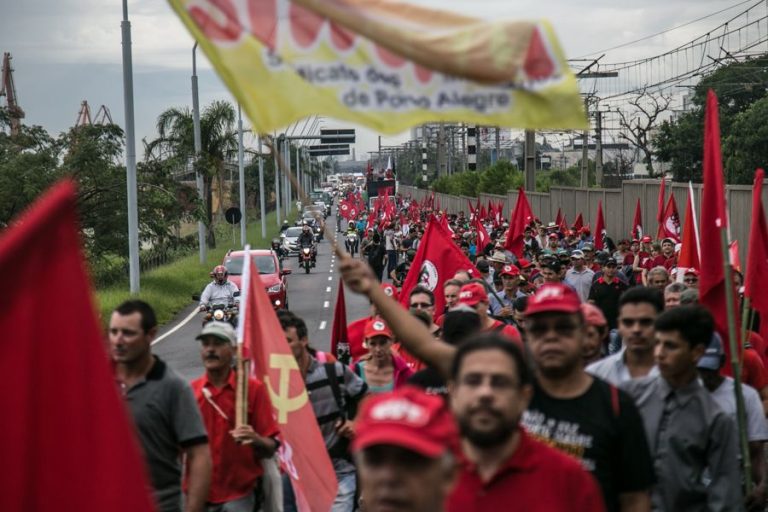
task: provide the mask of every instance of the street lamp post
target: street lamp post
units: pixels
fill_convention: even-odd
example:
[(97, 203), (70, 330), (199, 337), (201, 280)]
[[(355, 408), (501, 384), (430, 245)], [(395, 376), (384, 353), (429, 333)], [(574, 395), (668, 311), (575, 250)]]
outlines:
[(241, 247), (245, 247), (246, 243), (246, 212), (245, 189), (244, 164), (243, 131), (243, 125), (240, 105), (238, 103), (238, 155), (239, 177), (239, 185), (240, 207), (241, 212), (240, 231)]
[[(191, 78), (193, 106), (193, 127), (194, 137), (195, 165), (196, 183), (199, 197), (203, 205), (205, 205), (203, 177), (199, 169), (199, 160), (201, 152), (201, 139), (200, 118), (198, 88), (198, 83), (196, 69), (196, 50), (199, 43), (195, 42), (192, 52), (193, 73)], [(198, 224), (199, 258), (201, 265), (205, 263), (207, 258), (206, 235), (206, 228), (203, 221), (199, 219)]]
[(137, 189), (135, 137), (132, 68), (131, 29), (128, 14), (127, 0), (122, 0), (123, 18), (121, 22), (124, 99), (126, 138), (126, 164), (127, 186), (128, 220), (129, 271), (130, 294), (138, 294), (140, 290), (139, 270), (138, 214), (137, 201)]

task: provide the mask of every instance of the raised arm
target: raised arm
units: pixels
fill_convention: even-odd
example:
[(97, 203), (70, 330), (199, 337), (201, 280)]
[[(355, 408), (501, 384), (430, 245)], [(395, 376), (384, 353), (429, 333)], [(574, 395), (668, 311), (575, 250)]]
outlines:
[(444, 377), (449, 378), (451, 365), (456, 351), (455, 347), (433, 337), (426, 326), (412, 315), (381, 289), (369, 265), (361, 260), (354, 259), (347, 254), (340, 256), (340, 267), (345, 284), (355, 292), (367, 296), (376, 307), (382, 317), (405, 348), (413, 355), (439, 371)]

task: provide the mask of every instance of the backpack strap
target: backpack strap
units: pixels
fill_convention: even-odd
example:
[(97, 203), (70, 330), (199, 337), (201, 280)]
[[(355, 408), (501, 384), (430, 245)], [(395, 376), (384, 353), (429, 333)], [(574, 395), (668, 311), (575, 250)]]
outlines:
[(619, 391), (617, 387), (609, 383), (609, 386), (611, 398), (611, 404), (613, 412), (615, 418), (619, 418), (620, 414), (620, 410)]
[(341, 417), (346, 419), (346, 412), (342, 398), (341, 390), (335, 368), (335, 364), (327, 362), (324, 365), (330, 386)]

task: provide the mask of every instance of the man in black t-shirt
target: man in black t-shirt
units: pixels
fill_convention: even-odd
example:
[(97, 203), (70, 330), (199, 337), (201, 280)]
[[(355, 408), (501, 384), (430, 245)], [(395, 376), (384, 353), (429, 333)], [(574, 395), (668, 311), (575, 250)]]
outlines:
[(609, 329), (616, 329), (619, 310), (618, 304), (620, 296), (628, 289), (628, 285), (617, 278), (617, 261), (613, 258), (608, 258), (603, 265), (602, 270), (603, 274), (592, 285), (588, 299), (588, 301), (600, 308), (607, 320)]
[(584, 372), (582, 364), (582, 353), (586, 329), (580, 306), (580, 300), (573, 288), (560, 284), (545, 284), (528, 300), (524, 323), (527, 344), (538, 371), (533, 397), (521, 423), (532, 436), (580, 460), (583, 466), (592, 473), (600, 485), (609, 512), (650, 509), (650, 491), (655, 479), (649, 450), (642, 421), (635, 404), (629, 396), (615, 387)]

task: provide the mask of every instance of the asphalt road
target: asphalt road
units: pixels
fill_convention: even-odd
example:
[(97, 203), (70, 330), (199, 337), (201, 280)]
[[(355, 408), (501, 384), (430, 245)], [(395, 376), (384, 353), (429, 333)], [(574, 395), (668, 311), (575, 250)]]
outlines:
[[(340, 280), (335, 257), (327, 240), (322, 240), (318, 246), (317, 266), (307, 275), (299, 267), (295, 256), (285, 261), (284, 267), (293, 269), (295, 273), (287, 276), (288, 296), (289, 309), (304, 319), (308, 328), (310, 344), (315, 348), (326, 351), (330, 349), (330, 336)], [(199, 353), (199, 345), (195, 338), (201, 329), (202, 314), (197, 313), (197, 303), (190, 302), (189, 306), (179, 313), (172, 321), (161, 328), (152, 350), (185, 378), (192, 379), (200, 376), (203, 371)], [(367, 300), (345, 288), (347, 320), (349, 322), (368, 315), (369, 309)], [(332, 216), (327, 218), (330, 225), (335, 226), (335, 218)], [(343, 242), (343, 237), (339, 233), (338, 239)]]

